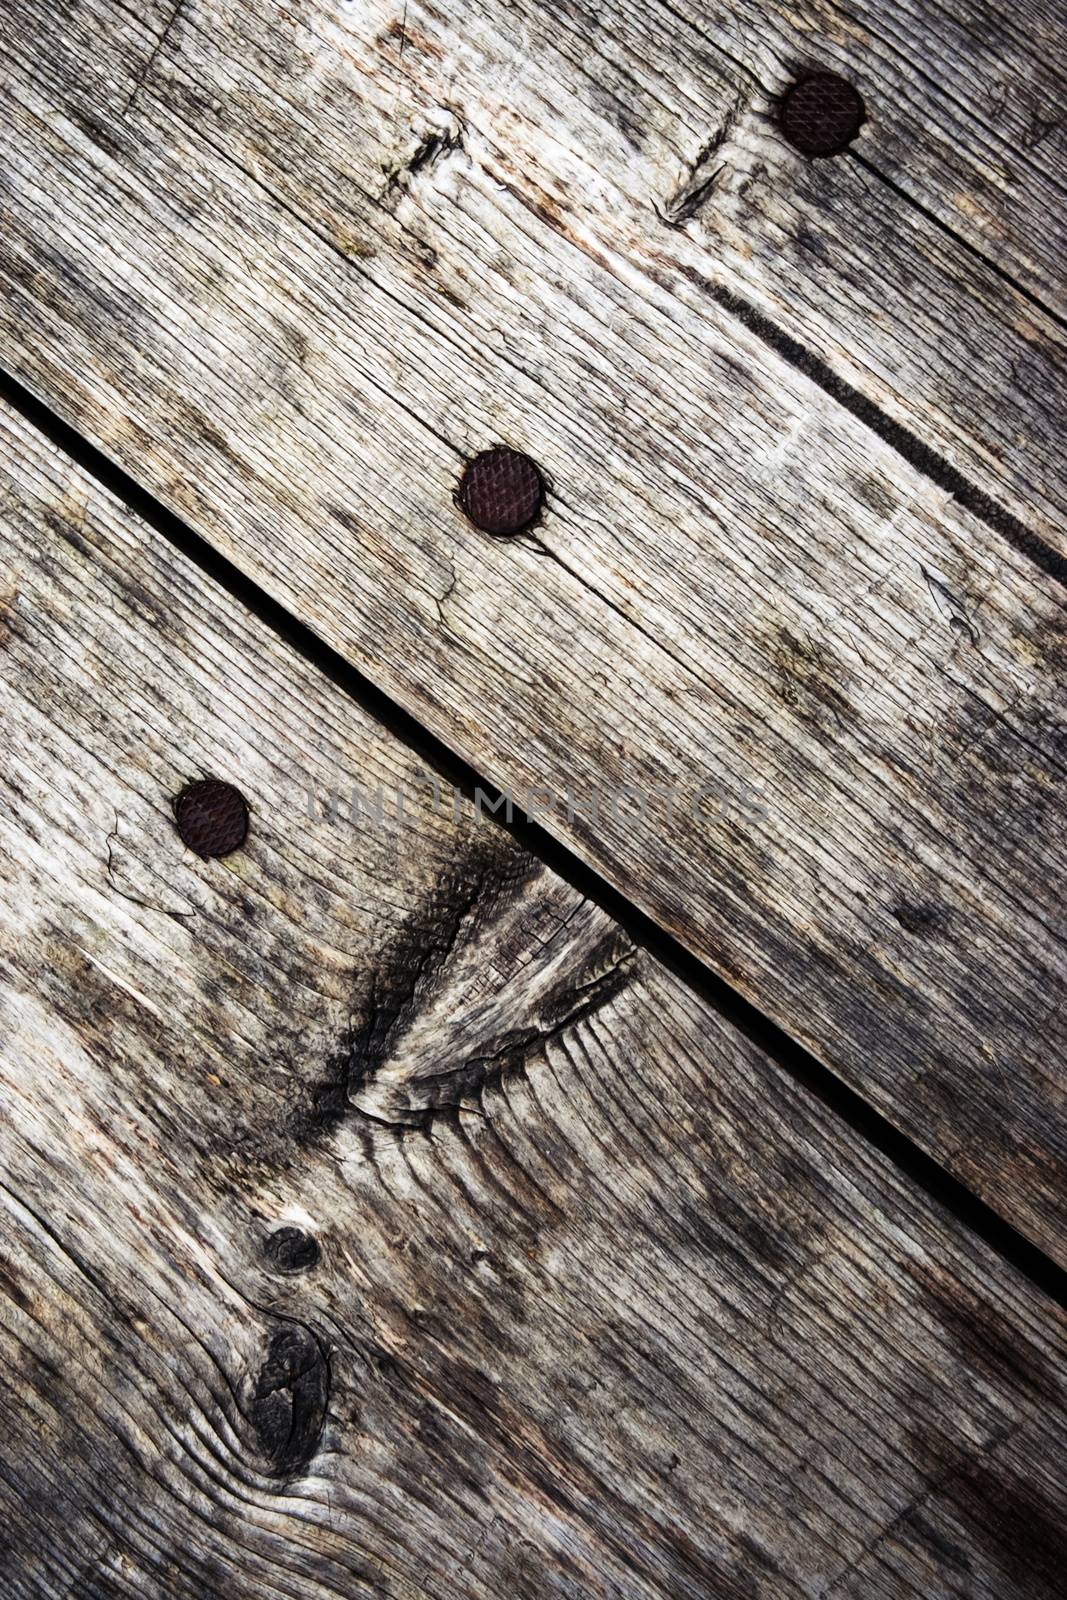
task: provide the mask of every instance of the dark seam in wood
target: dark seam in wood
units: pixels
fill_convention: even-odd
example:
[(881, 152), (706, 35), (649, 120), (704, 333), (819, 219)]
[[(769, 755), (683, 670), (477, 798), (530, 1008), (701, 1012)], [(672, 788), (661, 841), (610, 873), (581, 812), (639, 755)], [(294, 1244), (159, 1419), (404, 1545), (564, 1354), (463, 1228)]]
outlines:
[[(697, 283), (719, 304), (872, 431), (914, 467), (1054, 579), (1067, 587), (1067, 559), (969, 480), (946, 459), (905, 426), (886, 415), (879, 406), (835, 373), (829, 364), (809, 350), (741, 296), (679, 264), (677, 269)], [(198, 129), (192, 130), (218, 155), (256, 184), (284, 213), (392, 299), (396, 299), (386, 287), (373, 278), (313, 223)], [(460, 454), (456, 445), (419, 415), (408, 413), (450, 449)], [(653, 212), (665, 227), (679, 226), (654, 204)], [(185, 126), (191, 125), (169, 106), (170, 113)], [(392, 400), (409, 410), (394, 394)], [(523, 205), (526, 199), (511, 189)]]
[[(843, 153), (859, 162), (871, 175), (887, 185), (904, 203), (917, 211), (1017, 292), (1061, 327), (1067, 328), (1067, 320), (1055, 312), (1036, 296), (924, 204), (873, 164), (856, 149), (852, 148)], [(734, 55), (717, 38), (702, 34), (700, 39), (726, 61), (761, 94), (768, 103), (777, 104), (780, 95), (767, 87), (749, 64)], [(694, 29), (693, 19), (665, 0), (661, 0), (663, 9), (690, 30)], [(916, 67), (925, 81), (943, 92), (944, 86)], [(974, 116), (961, 102), (949, 96), (966, 116)]]
[[(492, 815), (491, 821), (613, 919), (629, 936), (769, 1057), (795, 1082), (879, 1152), (939, 1206), (1063, 1308), (1067, 1310), (1067, 1271), (894, 1125), (829, 1068), (612, 885), (538, 823)], [(498, 798), (498, 789), (480, 778), (472, 766), (212, 546), (206, 540), (1, 368), (0, 397), (80, 468), (142, 520), (393, 735), (470, 799), (476, 790)]]
[(740, 295), (692, 269), (680, 268), (693, 282), (799, 372), (805, 375), (911, 465), (1057, 582), (1067, 586), (1067, 559), (968, 479), (944, 457), (904, 425), (888, 416), (877, 404), (836, 373), (831, 366)]
[(1058, 313), (1022, 284), (1010, 273), (982, 252), (923, 202), (912, 195), (895, 180), (882, 171), (857, 150), (851, 149), (845, 153), (872, 176), (885, 185), (900, 199), (979, 262), (989, 271), (1062, 329), (1067, 330), (1067, 318)]
[(184, 0), (177, 0), (174, 8), (163, 30), (148, 56), (143, 67), (139, 73), (123, 109), (122, 116), (128, 116), (139, 92), (151, 73), (158, 55), (166, 43), (175, 22), (184, 4)]

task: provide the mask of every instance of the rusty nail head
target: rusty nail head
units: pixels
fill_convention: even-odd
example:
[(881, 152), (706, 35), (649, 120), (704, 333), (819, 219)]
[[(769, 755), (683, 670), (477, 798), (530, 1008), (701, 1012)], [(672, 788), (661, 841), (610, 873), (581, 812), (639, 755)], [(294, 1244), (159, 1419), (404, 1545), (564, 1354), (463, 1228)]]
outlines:
[(456, 495), (457, 504), (474, 526), (487, 533), (499, 536), (512, 536), (527, 530), (539, 515), (545, 496), (545, 486), (540, 470), (530, 457), (509, 447), (500, 446), (479, 453), (466, 465)]
[(246, 841), (249, 824), (249, 811), (243, 796), (231, 783), (210, 778), (193, 781), (184, 787), (174, 801), (174, 815), (178, 832), (184, 844), (203, 859), (222, 857), (237, 849)]
[(856, 136), (866, 118), (864, 102), (858, 90), (846, 78), (824, 71), (803, 76), (790, 86), (782, 97), (779, 108), (779, 124), (784, 137), (802, 154), (814, 158), (834, 156), (843, 152)]

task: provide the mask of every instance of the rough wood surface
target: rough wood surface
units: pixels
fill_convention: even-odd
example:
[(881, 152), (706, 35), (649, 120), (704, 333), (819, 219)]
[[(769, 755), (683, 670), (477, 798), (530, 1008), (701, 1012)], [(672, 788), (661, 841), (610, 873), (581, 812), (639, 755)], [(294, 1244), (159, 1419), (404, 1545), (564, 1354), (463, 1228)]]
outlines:
[(849, 4), (810, 0), (784, 5), (771, 0), (740, 0), (698, 7), (682, 0), (673, 9), (680, 19), (680, 46), (693, 39), (727, 58), (744, 80), (773, 97), (798, 69), (816, 67), (841, 73), (861, 86), (869, 117), (855, 152), (876, 183), (895, 184), (905, 202), (932, 214), (944, 228), (1058, 314), (1067, 313), (1062, 276), (1067, 230), (1062, 204), (1067, 165), (1064, 113), (1067, 90), (1067, 32), (1056, 0), (1027, 0), (1020, 6), (989, 0), (950, 0), (934, 6), (919, 0), (862, 0)]
[[(683, 277), (750, 317), (770, 319), (763, 333), (803, 366), (950, 487), (952, 468), (1064, 553), (1067, 498), (1059, 446), (1067, 420), (1063, 279), (1067, 178), (1062, 129), (1067, 29), (1032, 13), (1028, 46), (990, 79), (986, 45), (967, 40), (941, 11), (877, 3), (835, 20), (832, 8), (760, 4), (564, 7), (479, 0), (447, 8), (373, 0), (340, 9), (329, 0), (184, 0), (145, 85), (335, 239), (377, 242), (383, 189), (395, 209), (400, 248), (419, 265), (419, 287), (463, 288), (452, 261), (467, 239), (453, 191), (464, 175), (406, 185), (403, 169), (420, 139), (443, 133), (447, 146), (429, 157), (473, 162), (567, 244), (661, 280)], [(776, 98), (809, 63), (838, 68), (863, 88), (870, 117), (854, 150), (841, 159), (811, 162), (789, 149), (776, 128)], [(980, 120), (966, 94), (1005, 103), (1003, 117)], [(1046, 136), (1029, 152), (1019, 136), (1032, 117)], [(1051, 311), (1017, 291), (1011, 272), (1020, 272)], [(983, 6), (986, 41), (1009, 19)]]
[[(707, 1596), (1052, 1600), (1062, 1576), (1064, 1319), (577, 894), (485, 822), (435, 815), (414, 757), (8, 412), (0, 413), (1, 679), (7, 751), (0, 822), (1, 1345), (0, 1593), (4, 1600), (306, 1600), (373, 1595), (415, 1600), (707, 1600)], [(169, 796), (204, 772), (238, 780), (253, 808), (248, 848), (212, 864), (183, 851), (169, 817)], [(402, 827), (355, 826), (306, 811), (304, 780), (337, 787), (339, 777), (425, 796)]]
[[(55, 23), (25, 0), (26, 31), (3, 71), (3, 336), (17, 373), (492, 780), (521, 794), (540, 784), (584, 801), (629, 783), (652, 798), (647, 808), (548, 813), (548, 826), (1027, 1232), (1062, 1259), (1066, 1214), (1060, 1061), (1063, 1045), (1063, 589), (707, 295), (689, 270), (698, 246), (672, 232), (651, 252), (624, 191), (607, 182), (609, 129), (576, 97), (572, 148), (558, 131), (550, 153), (572, 175), (572, 212), (533, 215), (526, 186), (547, 170), (548, 136), (528, 146), (502, 118), (500, 92), (551, 94), (533, 72), (476, 76), (460, 57), (471, 96), (432, 126), (403, 105), (398, 51), (367, 62), (350, 41), (363, 10), (338, 12), (325, 44), (288, 23), (248, 36), (211, 93), (181, 92), (169, 35), (191, 56), (209, 7), (182, 8), (169, 30), (102, 27), (78, 78), (46, 44)], [(463, 456), (501, 437), (532, 451), (551, 478), (549, 511), (534, 537), (502, 545), (471, 532), (451, 501)], [(274, 190), (279, 126), (258, 123), (265, 154), (249, 169), (219, 144), (228, 103), (244, 128), (254, 84), (279, 96), (295, 173), (324, 142), (339, 165), (310, 228)], [(351, 120), (309, 126), (292, 100), (294, 80), (318, 116), (338, 93), (341, 55)], [(97, 0), (77, 10), (82, 30), (112, 14)], [(340, 227), (340, 194), (367, 225)]]

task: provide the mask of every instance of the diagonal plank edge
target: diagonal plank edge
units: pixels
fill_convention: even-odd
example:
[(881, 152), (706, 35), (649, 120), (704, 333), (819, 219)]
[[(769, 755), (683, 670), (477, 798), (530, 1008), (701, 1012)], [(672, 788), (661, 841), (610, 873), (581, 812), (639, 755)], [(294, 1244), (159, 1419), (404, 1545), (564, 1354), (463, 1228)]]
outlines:
[[(1064, 1490), (1053, 1464), (1062, 1423), (1067, 1320), (578, 894), (492, 827), (413, 803), (402, 826), (346, 826), (303, 807), (303, 787), (344, 769), (425, 794), (412, 754), (7, 408), (0, 409), (3, 573), (0, 687), (10, 739), (0, 823), (1, 1099), (0, 1351), (4, 1355), (3, 1600), (60, 1600), (79, 1592), (158, 1600), (358, 1600), (576, 1600), (831, 1595), (836, 1600), (921, 1600), (964, 1583), (971, 1600), (1052, 1600), (1062, 1571)], [(203, 771), (238, 780), (253, 809), (246, 850), (205, 863), (180, 847), (167, 798)], [(316, 1249), (286, 1256), (279, 1232)]]
[[(504, 795), (363, 675), (125, 473), (7, 375), (0, 373), (0, 401), (84, 474), (168, 542), (207, 577), (382, 726), (435, 774), (441, 795), (451, 785), (454, 804), (475, 808), (589, 901), (600, 906), (639, 948), (645, 949), (755, 1046), (950, 1214), (1057, 1303), (1067, 1310), (1067, 1272), (950, 1174), (780, 1028), (539, 824), (520, 812), (505, 813)], [(336, 818), (343, 814), (345, 797), (335, 788), (320, 797)]]
[[(972, 5), (930, 7), (917, 0), (891, 6), (872, 1), (851, 9), (779, 5), (776, 0), (739, 0), (695, 9), (681, 0), (662, 8), (685, 27), (687, 41), (699, 40), (773, 100), (797, 72), (831, 70), (858, 84), (866, 102), (867, 122), (847, 154), (909, 206), (914, 206), (1062, 322), (1065, 312), (1058, 263), (1064, 247), (1062, 199), (1067, 187), (1067, 147), (1060, 114), (1067, 77), (1067, 40), (1056, 5), (1034, 0), (1021, 10), (992, 1), (983, 5), (977, 28)], [(722, 140), (713, 154), (725, 166)]]
[(1044, 540), (971, 483), (958, 470), (904, 426), (880, 410), (876, 404), (845, 382), (828, 366), (741, 297), (721, 285), (705, 280), (703, 286), (708, 294), (785, 359), (859, 419), (912, 466), (953, 497), (956, 502), (1002, 536), (1052, 578), (1062, 584), (1067, 583), (1067, 556)]
[[(21, 377), (299, 618), (493, 782), (520, 795), (544, 783), (585, 801), (594, 789), (711, 790), (722, 811), (674, 818), (552, 812), (551, 831), (1032, 1238), (1062, 1261), (1063, 864), (1054, 846), (1064, 782), (1055, 681), (1064, 657), (1063, 594), (676, 273), (667, 254), (655, 273), (573, 222), (547, 233), (492, 175), (502, 151), (473, 125), (426, 136), (373, 207), (347, 182), (366, 227), (344, 237), (349, 265), (196, 132), (161, 51), (129, 117), (109, 119), (143, 66), (143, 54), (106, 37), (87, 80), (41, 85), (50, 57), (7, 73), (3, 330)], [(534, 539), (491, 545), (464, 525), (450, 499), (464, 455), (502, 438), (531, 452), (551, 478), (550, 508)], [(369, 171), (375, 156), (353, 138), (346, 159)], [(413, 258), (409, 240), (420, 233), (433, 264)]]

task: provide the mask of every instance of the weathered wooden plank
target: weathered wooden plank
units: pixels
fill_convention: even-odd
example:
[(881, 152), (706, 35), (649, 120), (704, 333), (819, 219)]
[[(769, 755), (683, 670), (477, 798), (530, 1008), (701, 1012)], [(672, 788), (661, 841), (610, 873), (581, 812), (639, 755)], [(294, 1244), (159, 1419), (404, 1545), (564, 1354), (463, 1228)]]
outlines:
[[(466, 294), (452, 261), (461, 232), (451, 178), (408, 186), (402, 168), (420, 139), (442, 130), (519, 203), (581, 250), (605, 252), (650, 275), (687, 274), (707, 292), (740, 298), (781, 347), (799, 340), (798, 358), (841, 394), (903, 449), (965, 498), (992, 497), (991, 518), (1002, 507), (1064, 554), (1067, 503), (1058, 445), (1065, 426), (1063, 328), (1004, 279), (1015, 268), (1061, 316), (1065, 170), (1050, 144), (1031, 155), (1013, 142), (1018, 118), (1055, 106), (1055, 82), (1067, 50), (1067, 30), (1045, 69), (1031, 71), (1031, 95), (994, 135), (924, 75), (920, 64), (936, 56), (945, 75), (988, 83), (945, 18), (875, 4), (838, 20), (772, 4), (546, 9), (532, 0), (505, 7), (488, 0), (443, 9), (415, 3), (401, 10), (390, 0), (338, 9), (324, 0), (190, 0), (181, 9), (150, 74), (153, 89), (334, 239), (372, 245), (387, 228), (380, 201), (393, 205), (420, 294), (430, 285)], [(785, 144), (776, 127), (776, 101), (802, 63), (820, 59), (861, 82), (872, 113), (853, 157), (810, 163)], [(964, 212), (963, 234), (978, 250), (992, 225), (1017, 248), (987, 244), (988, 264), (939, 226), (930, 209), (947, 218)], [(1000, 93), (1020, 103), (1021, 61), (1003, 67)], [(877, 176), (879, 166), (915, 194), (915, 206)], [(1030, 55), (1043, 49), (1050, 26), (1032, 33)]]
[[(31, 73), (11, 65), (4, 90), (6, 220), (0, 262), (9, 291), (0, 322), (20, 375), (497, 784), (602, 799), (599, 816), (549, 805), (545, 823), (1052, 1253), (1062, 1253), (1064, 1136), (1056, 1074), (1063, 1047), (1063, 771), (1057, 681), (1065, 654), (1062, 591), (662, 260), (658, 280), (581, 233), (531, 228), (529, 207), (502, 190), (481, 135), (425, 147), (395, 179), (377, 213), (382, 231), (327, 243), (191, 126), (153, 98), (149, 75), (125, 120), (106, 111), (145, 75), (138, 52), (108, 36), (68, 115), (43, 50)], [(550, 509), (534, 537), (504, 544), (471, 531), (451, 501), (463, 456), (500, 436), (525, 445), (551, 476)], [(433, 218), (421, 267), (395, 243), (417, 214)], [(367, 160), (357, 124), (346, 147), (356, 167)], [(630, 783), (649, 803), (604, 803)]]
[[(2, 1239), (0, 1255), (5, 1600), (371, 1595), (471, 1600), (796, 1595), (1040, 1600), (1059, 1592), (1065, 1484), (1055, 1468), (1067, 1334), (1064, 1318), (573, 890), (470, 812), (437, 814), (417, 759), (6, 410), (0, 413), (4, 593), (0, 669), (7, 739), (0, 841)], [(190, 776), (237, 778), (253, 809), (247, 848), (207, 864), (180, 846), (168, 799)], [(340, 775), (411, 797), (404, 825), (353, 827), (305, 809), (303, 786), (335, 786)]]
[(875, 181), (873, 187), (899, 221), (904, 214), (880, 181), (894, 185), (902, 199), (932, 214), (950, 232), (1062, 318), (1067, 312), (1061, 271), (1067, 236), (1062, 204), (1067, 168), (1063, 119), (1067, 82), (1067, 36), (1060, 7), (1048, 0), (1028, 0), (1022, 7), (986, 0), (930, 6), (919, 0), (864, 0), (845, 6), (806, 0), (787, 6), (772, 0), (741, 0), (700, 8), (682, 1), (673, 11), (677, 52), (686, 57), (690, 40), (699, 39), (739, 70), (740, 79), (773, 101), (800, 70), (822, 69), (839, 73), (860, 86), (869, 116), (854, 152)]
[[(819, 31), (793, 8), (780, 14), (768, 0), (744, 10), (598, 11), (595, 26), (580, 7), (565, 16), (475, 3), (444, 15), (407, 6), (403, 30), (389, 0), (346, 7), (339, 18), (322, 0), (284, 6), (265, 0), (187, 0), (131, 41), (126, 83), (111, 94), (125, 105), (150, 84), (340, 244), (366, 251), (387, 225), (379, 204), (384, 189), (402, 224), (398, 237), (414, 261), (413, 304), (426, 292), (426, 263), (439, 252), (426, 236), (425, 196), (405, 182), (405, 162), (427, 137), (455, 138), (546, 226), (562, 227), (581, 248), (595, 242), (660, 274), (664, 259), (748, 317), (925, 471), (1017, 538), (1032, 530), (1063, 556), (1066, 500), (1057, 444), (1065, 426), (1063, 329), (1014, 289), (993, 244), (990, 268), (968, 252), (994, 210), (1001, 239), (1034, 240), (1047, 301), (1059, 305), (1063, 176), (1054, 115), (1067, 40), (1052, 48), (1053, 20), (1034, 11), (1027, 46), (1008, 48), (994, 87), (980, 43), (969, 64), (959, 24), (940, 11), (919, 15), (877, 5)], [(825, 42), (828, 64), (848, 70), (848, 50), (863, 64), (872, 111), (856, 160), (807, 162), (786, 146), (775, 126), (776, 97), (810, 54), (811, 38)], [(47, 45), (56, 27), (53, 7), (21, 0), (27, 58), (67, 101), (85, 88)], [(937, 58), (953, 82), (972, 84), (961, 100), (932, 88), (918, 63)], [(873, 160), (896, 188), (904, 150), (911, 154), (915, 205), (879, 180)], [(986, 131), (967, 93), (1001, 105), (998, 127)], [(1010, 36), (1013, 25), (989, 8), (987, 37)], [(966, 248), (946, 231), (957, 210)], [(447, 251), (435, 281), (450, 293)], [(1035, 160), (1051, 186), (1048, 192), (1028, 169)], [(1045, 129), (1040, 156), (1026, 143)], [(1026, 51), (1046, 58), (1027, 73)], [(524, 52), (537, 71), (520, 73)]]

